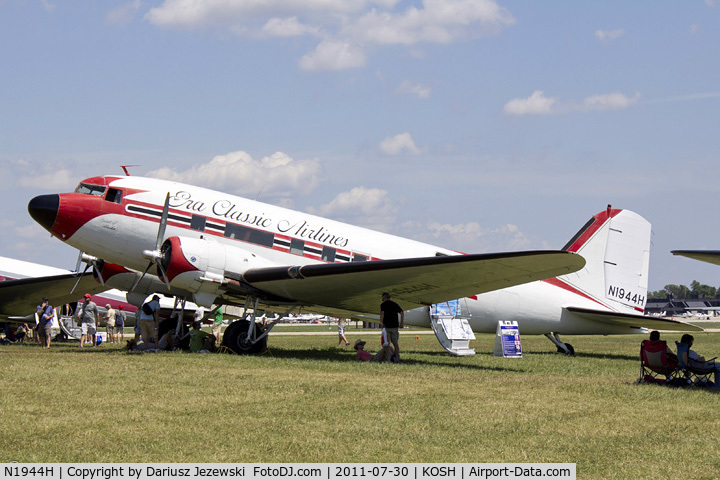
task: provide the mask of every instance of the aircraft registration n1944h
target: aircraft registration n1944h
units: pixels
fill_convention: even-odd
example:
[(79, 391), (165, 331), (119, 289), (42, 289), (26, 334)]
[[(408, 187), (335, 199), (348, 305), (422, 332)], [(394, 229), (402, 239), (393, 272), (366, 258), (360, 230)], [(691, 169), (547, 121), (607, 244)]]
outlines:
[(460, 312), (475, 332), (495, 332), (497, 320), (517, 320), (522, 334), (544, 334), (566, 353), (573, 348), (559, 340), (559, 334), (617, 334), (645, 332), (647, 327), (671, 330), (699, 330), (690, 324), (641, 315), (646, 301), (651, 224), (634, 212), (609, 208), (594, 216), (562, 250), (477, 254), (463, 253), (200, 187), (162, 180), (131, 176), (101, 176), (82, 180), (74, 192), (36, 196), (28, 203), (29, 214), (55, 237), (89, 255), (97, 277), (110, 287), (146, 295), (161, 290), (205, 306), (216, 304), (245, 305), (247, 317), (232, 323), (225, 332), (223, 344), (237, 353), (256, 353), (265, 349), (268, 333), (275, 323), (256, 323), (253, 313), (258, 309), (286, 313), (294, 308), (329, 316), (376, 320), (382, 291), (388, 291), (405, 310), (406, 324), (431, 327), (432, 305), (458, 299)]

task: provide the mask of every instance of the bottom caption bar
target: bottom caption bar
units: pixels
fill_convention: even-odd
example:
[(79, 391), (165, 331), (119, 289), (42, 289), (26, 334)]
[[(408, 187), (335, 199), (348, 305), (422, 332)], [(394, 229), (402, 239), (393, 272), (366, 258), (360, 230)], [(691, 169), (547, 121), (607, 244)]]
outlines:
[(0, 465), (2, 479), (103, 480), (217, 479), (266, 480), (274, 479), (293, 480), (432, 480), (438, 479), (457, 480), (534, 479), (576, 479), (576, 464), (572, 463), (501, 463), (484, 464), (386, 463), (348, 463), (305, 464), (301, 463), (273, 464), (143, 464), (124, 463), (120, 464), (77, 464), (65, 463), (43, 464), (5, 463)]

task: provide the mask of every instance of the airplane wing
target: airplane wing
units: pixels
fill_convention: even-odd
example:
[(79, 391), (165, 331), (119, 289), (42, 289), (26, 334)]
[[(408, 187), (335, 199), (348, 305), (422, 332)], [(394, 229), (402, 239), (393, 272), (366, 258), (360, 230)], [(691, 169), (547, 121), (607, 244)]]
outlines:
[(718, 265), (720, 265), (720, 250), (673, 250), (671, 253), (675, 255), (683, 256), (697, 260)]
[(614, 325), (620, 325), (629, 327), (661, 330), (678, 331), (705, 331), (700, 327), (684, 322), (658, 317), (651, 317), (647, 316), (597, 310), (574, 307), (565, 307), (566, 310), (589, 320)]
[(248, 270), (242, 277), (245, 282), (262, 291), (281, 298), (292, 299), (302, 305), (323, 307), (318, 312), (339, 310), (360, 313), (377, 313), (381, 293), (387, 290), (404, 309), (409, 309), (482, 293), (577, 271), (586, 264), (582, 256), (560, 251), (531, 251), (494, 254), (483, 254), (427, 257), (350, 263), (318, 264), (289, 267), (276, 267)]
[(85, 275), (80, 281), (74, 292), (70, 293), (78, 279), (77, 274), (73, 273), (68, 274), (37, 277), (14, 280), (8, 280), (0, 282), (0, 317), (14, 316), (21, 317), (34, 314), (37, 306), (41, 303), (42, 297), (48, 297), (51, 304), (55, 307), (68, 303), (76, 301), (86, 293), (94, 294), (108, 289), (108, 287), (100, 285), (91, 275)]

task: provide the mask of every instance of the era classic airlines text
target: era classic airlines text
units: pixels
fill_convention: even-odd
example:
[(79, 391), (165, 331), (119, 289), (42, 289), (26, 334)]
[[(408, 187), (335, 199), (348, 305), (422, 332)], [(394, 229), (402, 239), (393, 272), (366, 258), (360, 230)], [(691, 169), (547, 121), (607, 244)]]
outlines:
[(109, 480), (204, 479), (208, 478), (219, 479), (267, 480), (271, 479), (298, 480), (316, 479), (329, 480), (478, 480), (546, 478), (550, 479), (576, 479), (576, 465), (571, 463), (559, 464), (402, 464), (343, 464), (339, 463), (325, 464), (177, 464), (16, 464), (1, 464), (2, 478), (70, 480)]

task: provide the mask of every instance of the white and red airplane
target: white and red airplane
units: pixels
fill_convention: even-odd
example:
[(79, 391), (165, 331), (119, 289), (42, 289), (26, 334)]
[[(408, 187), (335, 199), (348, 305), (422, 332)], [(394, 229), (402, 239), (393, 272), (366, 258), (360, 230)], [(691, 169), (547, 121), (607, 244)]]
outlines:
[[(494, 331), (498, 320), (519, 320), (522, 333), (542, 333), (561, 346), (557, 334), (644, 333), (644, 328), (693, 329), (690, 325), (640, 316), (645, 300), (649, 243), (649, 224), (632, 212), (609, 209), (596, 217), (565, 250), (463, 255), (454, 251), (203, 188), (169, 181), (139, 177), (102, 176), (84, 179), (73, 193), (44, 195), (33, 198), (27, 207), (32, 217), (55, 237), (95, 257), (96, 274), (108, 285), (128, 291), (164, 289), (202, 305), (221, 304), (244, 304), (252, 316), (229, 325), (222, 343), (240, 354), (263, 351), (273, 322), (262, 326), (253, 320), (258, 304), (271, 311), (297, 308), (334, 317), (377, 318), (380, 294), (386, 290), (407, 310), (405, 323), (431, 326), (430, 305), (461, 298), (473, 331)], [(646, 249), (643, 239), (635, 239), (638, 229), (634, 222), (640, 224), (640, 234), (648, 236)], [(618, 228), (626, 228), (633, 233), (614, 235)], [(585, 265), (586, 254), (598, 265)], [(534, 281), (526, 288), (507, 288)], [(644, 270), (644, 279), (631, 275)]]

